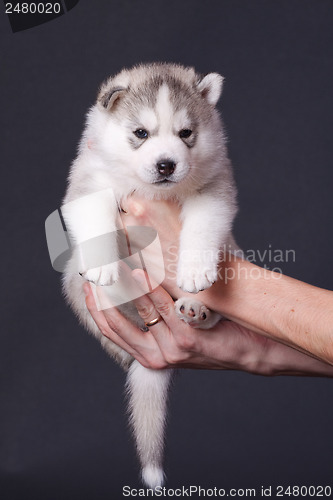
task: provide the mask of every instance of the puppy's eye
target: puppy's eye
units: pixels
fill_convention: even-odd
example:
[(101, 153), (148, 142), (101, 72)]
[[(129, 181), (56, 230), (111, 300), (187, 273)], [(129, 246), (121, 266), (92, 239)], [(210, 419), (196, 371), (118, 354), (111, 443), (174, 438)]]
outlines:
[(143, 129), (138, 129), (134, 131), (134, 134), (140, 139), (146, 139), (148, 137), (148, 133), (147, 130)]
[(184, 138), (189, 138), (192, 134), (192, 130), (188, 129), (182, 129), (179, 133), (179, 137), (183, 139)]

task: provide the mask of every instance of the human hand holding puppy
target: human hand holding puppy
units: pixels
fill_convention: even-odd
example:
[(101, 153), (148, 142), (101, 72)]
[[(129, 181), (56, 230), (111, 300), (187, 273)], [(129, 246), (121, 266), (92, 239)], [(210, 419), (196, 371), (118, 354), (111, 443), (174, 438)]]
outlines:
[[(312, 375), (333, 376), (333, 367), (326, 363), (333, 363), (332, 344), (329, 337), (325, 332), (333, 317), (322, 317), (320, 311), (333, 309), (333, 292), (318, 289), (284, 276), (273, 277), (274, 273), (267, 272), (260, 279), (248, 280), (245, 273), (241, 273), (227, 284), (221, 279), (209, 289), (196, 295), (202, 302), (234, 321), (221, 321), (208, 330), (195, 329), (177, 318), (172, 298), (162, 287), (158, 287), (150, 293), (141, 297), (135, 301), (139, 314), (146, 323), (161, 317), (159, 322), (150, 327), (149, 332), (144, 332), (124, 318), (115, 307), (101, 312), (96, 308), (89, 284), (85, 284), (87, 306), (93, 318), (103, 334), (134, 357), (145, 367), (156, 369), (171, 367), (182, 367), (208, 369), (236, 369), (264, 375)], [(161, 201), (148, 202), (137, 198), (128, 200), (125, 209), (127, 213), (124, 217), (125, 224), (148, 225), (158, 229), (165, 259), (166, 277), (163, 285), (174, 298), (185, 295), (177, 286), (174, 273), (169, 271), (177, 246), (181, 225), (179, 221), (179, 208), (176, 203)], [(240, 266), (248, 272), (255, 268), (260, 272), (264, 271), (252, 264), (237, 258), (224, 264), (230, 266)], [(299, 307), (292, 319), (295, 323), (290, 325), (290, 306), (297, 294)], [(131, 274), (138, 283), (144, 278), (143, 271), (136, 270)], [(310, 329), (322, 332), (322, 337), (304, 334)], [(317, 314), (307, 313), (310, 301)], [(272, 306), (273, 301), (280, 304), (276, 312)], [(304, 295), (306, 302), (301, 301)]]

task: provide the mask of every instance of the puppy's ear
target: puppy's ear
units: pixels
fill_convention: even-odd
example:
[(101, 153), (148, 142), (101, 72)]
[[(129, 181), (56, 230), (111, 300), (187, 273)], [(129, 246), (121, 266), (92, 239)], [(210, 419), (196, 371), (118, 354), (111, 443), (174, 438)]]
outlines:
[(202, 96), (207, 100), (209, 104), (215, 106), (219, 99), (222, 91), (222, 86), (224, 78), (220, 74), (216, 73), (209, 73), (198, 83), (197, 87)]
[(98, 96), (97, 101), (100, 105), (108, 111), (112, 108), (115, 103), (127, 90), (126, 88), (122, 87), (114, 87), (105, 91), (102, 89)]

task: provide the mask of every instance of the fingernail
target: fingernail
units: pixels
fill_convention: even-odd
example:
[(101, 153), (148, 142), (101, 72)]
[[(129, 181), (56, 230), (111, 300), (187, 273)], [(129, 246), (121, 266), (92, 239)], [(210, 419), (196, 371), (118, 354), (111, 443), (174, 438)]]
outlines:
[(143, 206), (136, 202), (132, 200), (128, 200), (129, 210), (134, 216), (140, 216), (143, 214), (144, 210)]

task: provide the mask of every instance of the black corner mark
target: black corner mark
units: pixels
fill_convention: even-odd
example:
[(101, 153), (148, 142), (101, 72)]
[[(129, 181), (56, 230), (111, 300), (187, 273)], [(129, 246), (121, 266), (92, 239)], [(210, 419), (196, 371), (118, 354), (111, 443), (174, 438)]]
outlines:
[(61, 0), (57, 1), (37, 0), (19, 1), (15, 0), (11, 2), (4, 0), (5, 12), (8, 16), (13, 33), (29, 29), (52, 20), (59, 17), (76, 6), (79, 2), (79, 0)]

